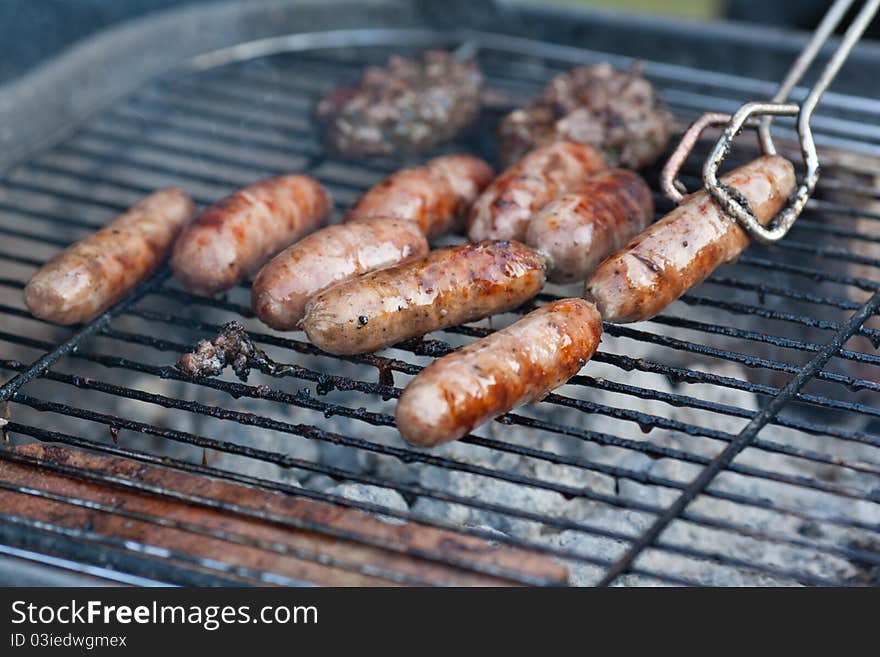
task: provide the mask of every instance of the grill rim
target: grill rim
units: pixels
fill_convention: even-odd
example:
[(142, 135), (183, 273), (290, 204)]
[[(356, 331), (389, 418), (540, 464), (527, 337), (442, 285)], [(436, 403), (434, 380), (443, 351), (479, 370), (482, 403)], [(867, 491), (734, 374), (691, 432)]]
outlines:
[(0, 86), (0, 125), (15, 126), (15, 130), (0, 130), (0, 177), (18, 164), (62, 141), (85, 122), (142, 85), (174, 70), (190, 58), (237, 43), (298, 31), (303, 24), (334, 26), (352, 23), (351, 27), (392, 25), (402, 27), (419, 25), (420, 17), (409, 2), (401, 0), (250, 0), (220, 0), (213, 2), (160, 11), (107, 28), (76, 42), (63, 52), (16, 79)]
[[(34, 365), (40, 368), (48, 368), (59, 358), (70, 351), (72, 351), (79, 342), (79, 340), (84, 339), (98, 331), (113, 318), (109, 318), (100, 326), (89, 331), (89, 326), (84, 327), (81, 331), (88, 331), (86, 335), (81, 336), (80, 338), (76, 339), (72, 345), (65, 347), (67, 343), (63, 343), (56, 349), (61, 349), (62, 353), (57, 354), (57, 358), (55, 355), (48, 355), (43, 358), (47, 358), (52, 361), (47, 364), (41, 363), (39, 359)], [(12, 383), (11, 381), (0, 389), (0, 397), (2, 397), (2, 392), (5, 392), (7, 387)], [(131, 299), (127, 299), (126, 301), (130, 301), (130, 303), (133, 304), (135, 300)], [(868, 303), (862, 307), (863, 311), (867, 307)], [(115, 314), (114, 316), (118, 313), (114, 313), (114, 309), (108, 312)], [(76, 335), (69, 340), (67, 342), (73, 341)], [(100, 318), (94, 322), (102, 322), (101, 318)], [(878, 296), (875, 294), (874, 301)], [(119, 312), (123, 312), (124, 309), (119, 311)], [(872, 302), (868, 302), (873, 304), (873, 299)], [(130, 305), (130, 304), (126, 304), (126, 306)], [(829, 354), (829, 359), (831, 356)]]
[[(453, 13), (440, 15), (408, 0), (255, 0), (219, 0), (213, 2), (160, 11), (120, 23), (80, 39), (56, 56), (0, 87), (0, 126), (15, 126), (15, 130), (0, 130), (0, 176), (37, 153), (63, 140), (85, 121), (146, 82), (184, 66), (191, 59), (246, 42), (303, 32), (303, 24), (313, 31), (365, 28), (430, 29), (447, 32), (459, 26)], [(487, 9), (466, 14), (483, 22), (469, 28), (532, 36), (535, 40), (579, 49), (585, 42), (608, 43), (609, 38), (623, 46), (634, 27), (658, 44), (670, 39), (698, 40), (722, 50), (748, 42), (764, 50), (764, 64), (772, 83), (779, 79), (810, 36), (807, 32), (719, 20), (699, 22), (604, 9), (579, 8), (506, 0), (482, 0)], [(854, 48), (845, 71), (861, 71), (880, 62), (880, 42), (863, 41)], [(699, 61), (703, 68), (735, 73), (736, 66), (729, 57), (719, 57), (707, 67), (705, 49)], [(876, 88), (877, 80), (867, 74), (851, 86), (858, 99), (866, 89)], [(837, 40), (831, 40), (827, 49), (833, 48)], [(835, 95), (833, 91), (826, 94), (826, 101)], [(608, 53), (618, 50), (605, 47)]]

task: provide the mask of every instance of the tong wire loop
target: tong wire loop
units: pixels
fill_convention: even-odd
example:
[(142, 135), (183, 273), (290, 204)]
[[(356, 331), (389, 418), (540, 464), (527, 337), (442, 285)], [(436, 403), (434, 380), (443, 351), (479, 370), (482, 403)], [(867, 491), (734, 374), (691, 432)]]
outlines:
[[(855, 0), (836, 0), (791, 68), (770, 102), (751, 101), (744, 104), (733, 115), (715, 112), (706, 113), (695, 121), (683, 135), (677, 147), (668, 160), (661, 174), (661, 186), (665, 195), (676, 203), (680, 203), (687, 191), (677, 178), (679, 171), (692, 152), (703, 131), (710, 127), (726, 126), (705, 163), (702, 172), (704, 187), (729, 217), (737, 221), (753, 240), (766, 244), (778, 241), (788, 232), (812, 195), (820, 176), (820, 167), (810, 124), (813, 111), (880, 7), (880, 0), (867, 0), (849, 27), (818, 79), (801, 104), (786, 102), (791, 93), (810, 67)], [(734, 139), (744, 127), (756, 128), (762, 152), (766, 155), (777, 154), (770, 131), (773, 116), (796, 116), (799, 143), (806, 168), (804, 178), (784, 209), (771, 219), (766, 226), (757, 220), (746, 200), (734, 194), (717, 180), (719, 167), (729, 152)]]

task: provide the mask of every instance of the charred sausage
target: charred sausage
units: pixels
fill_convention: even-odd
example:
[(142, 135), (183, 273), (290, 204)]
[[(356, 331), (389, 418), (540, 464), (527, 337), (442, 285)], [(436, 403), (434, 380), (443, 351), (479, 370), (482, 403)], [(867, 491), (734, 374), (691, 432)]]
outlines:
[(566, 141), (561, 141), (532, 151), (516, 164), (506, 170), (495, 179), (477, 200), (471, 209), (468, 225), (468, 237), (473, 242), (487, 239), (524, 240), (528, 222), (537, 211), (560, 195), (582, 184), (589, 175), (607, 167), (600, 153), (587, 145)]
[(24, 299), (27, 306), (36, 317), (58, 324), (70, 324), (88, 321), (96, 317), (115, 303), (157, 268), (167, 255), (174, 241), (196, 212), (193, 203), (184, 190), (172, 188), (158, 191), (145, 198), (104, 228), (69, 247), (54, 257), (35, 273), (24, 289)]
[[(720, 265), (736, 259), (749, 243), (748, 236), (733, 219), (727, 217), (706, 191), (702, 191), (689, 196), (679, 206), (603, 262), (585, 283), (585, 298), (594, 300), (605, 321), (624, 323), (650, 319), (688, 290), (702, 282)], [(779, 156), (764, 156), (738, 168), (722, 178), (722, 183), (740, 193), (748, 202), (757, 219), (763, 223), (770, 221), (783, 206), (787, 198), (795, 189), (795, 175), (792, 163)]]
[(332, 210), (332, 202), (329, 195), (317, 180), (303, 175), (284, 175), (263, 180), (230, 195), (203, 211), (179, 239), (174, 249), (172, 263), (174, 274), (185, 288), (195, 293), (211, 295), (231, 288), (262, 265), (272, 256), (324, 222)]
[(373, 216), (391, 216), (415, 221), (430, 240), (454, 229), (460, 229), (467, 212), (478, 196), (491, 180), (493, 173), (491, 167), (481, 159), (468, 155), (451, 155), (434, 158), (422, 166), (404, 169), (393, 174), (368, 191), (345, 216), (347, 221)]
[(598, 346), (602, 331), (601, 319), (594, 305), (581, 299), (563, 299), (533, 311), (509, 326), (443, 357), (429, 365), (409, 383), (399, 400), (396, 414), (398, 430), (407, 441), (418, 446), (430, 447), (463, 437), (474, 428), (520, 405), (539, 400), (574, 376), (593, 355)]
[(255, 278), (252, 289), (252, 309), (259, 319), (274, 329), (285, 330), (294, 329), (302, 317), (306, 303), (313, 297), (330, 286), (361, 274), (425, 255), (429, 249), (426, 238), (416, 223), (403, 219), (383, 217), (374, 217), (349, 223), (325, 227), (284, 250), (265, 265)]
[(545, 263), (543, 257), (525, 245), (515, 242), (484, 242), (435, 250), (422, 259), (377, 271), (332, 287), (315, 298), (307, 305), (302, 327), (312, 342), (325, 351), (336, 354), (355, 354), (369, 352), (392, 345), (402, 340), (506, 311), (520, 305), (540, 291), (545, 281)]
[(584, 280), (603, 259), (647, 227), (653, 217), (653, 199), (650, 189), (640, 176), (629, 170), (619, 169), (595, 174), (575, 191), (568, 193), (549, 203), (529, 222), (525, 242), (545, 254), (549, 262), (549, 281), (564, 283)]

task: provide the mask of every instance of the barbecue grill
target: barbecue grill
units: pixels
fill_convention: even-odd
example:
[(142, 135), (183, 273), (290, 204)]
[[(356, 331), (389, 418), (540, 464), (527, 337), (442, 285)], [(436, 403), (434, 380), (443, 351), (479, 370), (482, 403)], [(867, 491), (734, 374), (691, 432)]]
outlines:
[[(393, 54), (470, 44), (502, 105), (527, 100), (552, 76), (576, 64), (607, 62), (623, 67), (637, 56), (682, 124), (707, 111), (733, 111), (744, 101), (770, 97), (805, 36), (723, 24), (697, 27), (641, 17), (491, 3), (405, 3), (377, 0), (357, 3), (262, 2), (218, 4), (159, 15), (97, 36), (5, 91), (0, 109), (0, 235), (0, 399), (4, 439), (0, 455), (0, 575), (5, 581), (65, 583), (288, 584), (877, 584), (880, 562), (880, 326), (875, 319), (880, 305), (880, 136), (876, 46), (861, 43), (812, 120), (825, 171), (815, 196), (788, 236), (774, 246), (756, 246), (649, 323), (607, 327), (603, 345), (581, 374), (540, 403), (515, 410), (453, 445), (430, 451), (406, 447), (394, 429), (393, 406), (405, 383), (433, 358), (509, 322), (532, 307), (406, 342), (374, 355), (334, 358), (308, 344), (301, 333), (270, 332), (252, 318), (246, 284), (217, 299), (189, 295), (163, 269), (113, 309), (87, 325), (60, 329), (30, 317), (20, 293), (31, 273), (56, 251), (96, 228), (156, 187), (181, 185), (204, 205), (260, 177), (291, 171), (313, 174), (330, 189), (340, 210), (387, 173), (417, 160), (401, 158), (339, 159), (325, 153), (311, 111), (317, 95)], [(198, 339), (212, 336), (228, 319), (237, 319), (274, 359), (299, 365), (290, 376), (188, 380), (170, 366)], [(492, 130), (498, 112), (490, 106), (481, 122), (441, 151), (469, 151), (495, 160)], [(691, 189), (699, 185), (700, 156), (693, 157), (680, 176)], [(549, 287), (534, 303), (570, 295), (571, 289)], [(777, 119), (780, 143), (793, 135), (792, 123)], [(731, 165), (755, 154), (748, 143), (731, 155)], [(672, 207), (657, 193), (659, 214)]]

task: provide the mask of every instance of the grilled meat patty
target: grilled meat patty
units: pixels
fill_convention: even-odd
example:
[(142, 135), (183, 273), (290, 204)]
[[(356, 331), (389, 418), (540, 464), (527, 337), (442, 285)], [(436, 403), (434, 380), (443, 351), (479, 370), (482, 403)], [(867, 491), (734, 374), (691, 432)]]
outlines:
[(445, 51), (427, 51), (415, 58), (392, 56), (384, 67), (367, 67), (357, 86), (336, 88), (322, 97), (317, 104), (316, 115), (323, 122), (325, 143), (335, 153), (347, 156), (386, 155), (398, 152), (422, 152), (451, 139), (476, 118), (480, 110), (483, 78), (475, 61), (458, 61)]
[(641, 168), (655, 161), (665, 149), (673, 128), (673, 117), (658, 98), (652, 84), (642, 76), (639, 65), (635, 65), (628, 71), (620, 71), (607, 64), (575, 68), (552, 79), (532, 103), (507, 115), (500, 124), (499, 137), (502, 162), (508, 167), (534, 148), (562, 140), (588, 144), (600, 150), (611, 167)]

